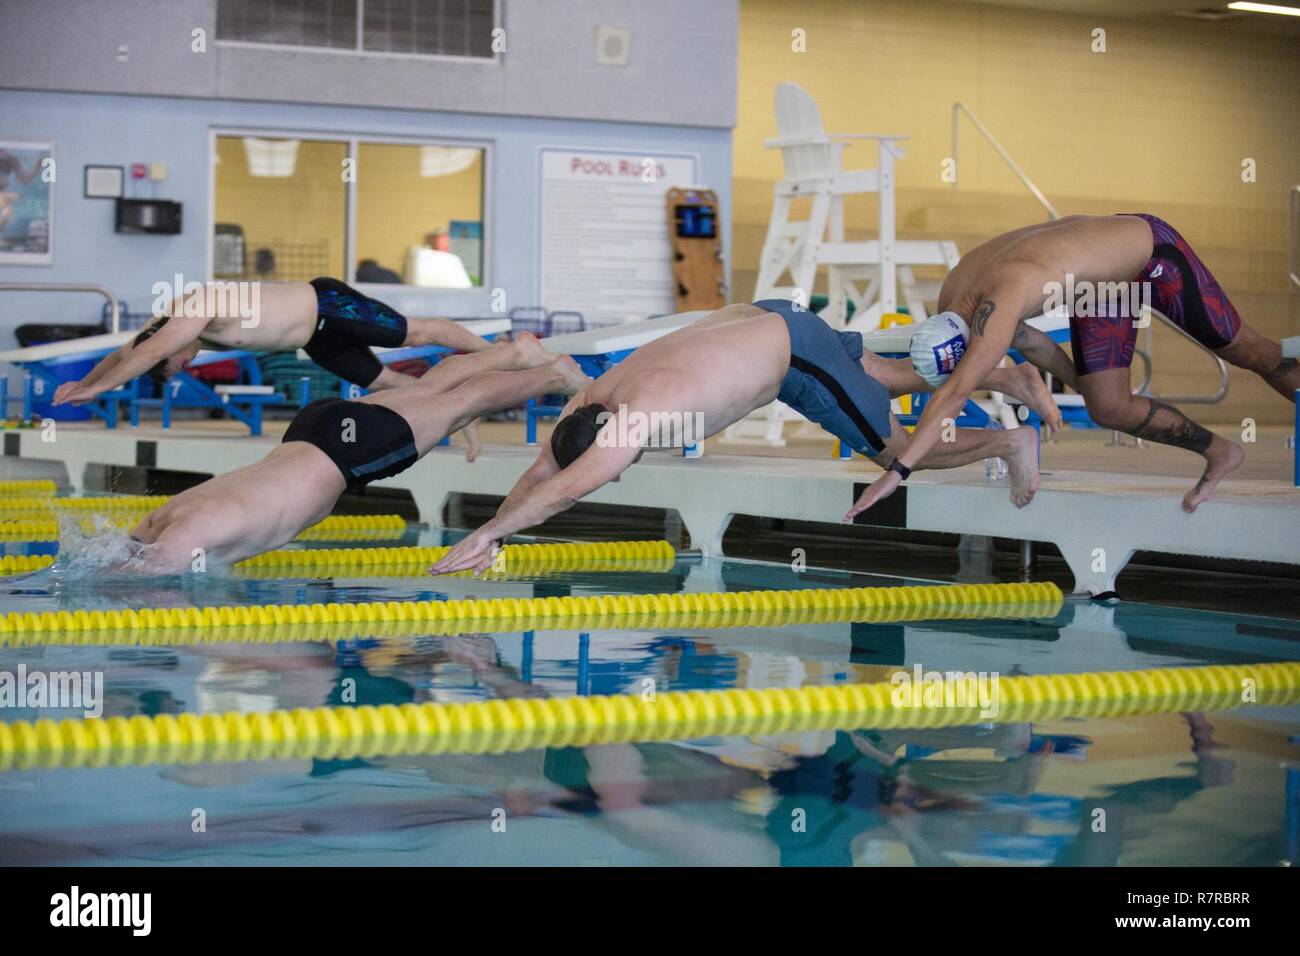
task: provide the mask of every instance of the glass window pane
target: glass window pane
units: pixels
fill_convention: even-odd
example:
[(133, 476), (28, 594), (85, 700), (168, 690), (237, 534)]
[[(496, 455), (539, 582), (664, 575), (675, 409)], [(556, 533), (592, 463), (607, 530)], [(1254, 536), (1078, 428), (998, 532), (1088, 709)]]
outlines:
[(461, 56), (492, 57), (491, 32), (494, 26), (495, 6), (493, 0), (366, 0), (364, 11), (363, 47), (367, 51)]
[(357, 15), (357, 0), (219, 0), (217, 7), (217, 39), (289, 45), (353, 49), (356, 45)]
[(356, 186), (356, 281), (396, 281), (431, 287), (454, 288), (483, 284), (483, 149), (467, 147), (363, 143), (359, 146)]
[(240, 278), (298, 282), (321, 276), (343, 277), (347, 195), (341, 172), (347, 153), (346, 143), (222, 135), (218, 137), (215, 175), (214, 278)]

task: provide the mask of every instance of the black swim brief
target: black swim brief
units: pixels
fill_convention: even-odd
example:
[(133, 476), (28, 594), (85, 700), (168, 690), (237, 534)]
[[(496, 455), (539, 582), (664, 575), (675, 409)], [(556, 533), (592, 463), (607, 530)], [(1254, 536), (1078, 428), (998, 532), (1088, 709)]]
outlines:
[(382, 371), (382, 366), (370, 347), (399, 347), (404, 343), (407, 333), (407, 319), (383, 303), (366, 296), (342, 282), (329, 278), (316, 278), (310, 282), (316, 293), (318, 314), (314, 332), (304, 349), (316, 363), (347, 381), (363, 387), (369, 387)]
[(343, 474), (349, 490), (361, 488), (370, 482), (398, 474), (415, 463), (419, 456), (412, 429), (404, 417), (387, 407), (377, 404), (333, 398), (315, 400), (303, 407), (293, 419), (283, 437), (282, 442), (302, 441), (312, 445), (324, 452)]

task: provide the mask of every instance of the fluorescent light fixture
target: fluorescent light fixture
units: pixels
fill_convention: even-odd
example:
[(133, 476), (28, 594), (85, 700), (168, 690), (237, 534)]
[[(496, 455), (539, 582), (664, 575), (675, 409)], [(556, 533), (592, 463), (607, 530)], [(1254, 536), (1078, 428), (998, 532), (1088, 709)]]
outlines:
[(479, 158), (479, 150), (467, 148), (455, 148), (422, 146), (420, 157), (420, 176), (425, 177), (436, 177), (456, 174), (469, 168)]
[(1239, 0), (1228, 4), (1228, 9), (1246, 12), (1275, 14), (1293, 16), (1300, 16), (1300, 8), (1267, 3), (1247, 2), (1243, 0)]
[(253, 137), (244, 137), (243, 142), (250, 175), (260, 177), (286, 178), (294, 176), (299, 140), (272, 140)]

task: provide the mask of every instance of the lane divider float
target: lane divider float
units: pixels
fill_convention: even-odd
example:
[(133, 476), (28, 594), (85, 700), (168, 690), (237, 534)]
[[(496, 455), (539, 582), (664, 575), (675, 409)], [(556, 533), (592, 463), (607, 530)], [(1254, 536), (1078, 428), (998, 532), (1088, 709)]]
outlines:
[[(497, 577), (570, 571), (668, 571), (676, 564), (676, 551), (669, 542), (660, 540), (642, 541), (574, 542), (523, 544), (509, 544), (503, 547), (488, 577)], [(235, 564), (235, 569), (243, 575), (258, 577), (321, 576), (418, 576), (426, 574), (430, 566), (450, 551), (450, 547), (369, 547), (328, 549), (284, 549), (267, 552)]]
[(29, 500), (33, 498), (53, 498), (58, 492), (57, 484), (53, 480), (45, 479), (35, 479), (33, 480), (12, 480), (0, 481), (0, 496), (19, 497)]
[(480, 754), (713, 737), (764, 736), (820, 730), (930, 728), (989, 722), (1008, 723), (1190, 711), (1217, 711), (1252, 705), (1278, 706), (1300, 702), (1299, 662), (999, 678), (993, 716), (972, 698), (946, 695), (958, 688), (959, 677), (943, 688), (947, 705), (923, 705), (893, 682), (792, 688), (664, 692), (647, 701), (639, 695), (514, 698), (468, 703), (432, 703), (242, 712), (27, 721), (0, 724), (0, 771), (70, 767), (138, 766), (285, 759), (343, 759), (442, 754)]
[(998, 618), (1050, 618), (1059, 613), (1064, 597), (1055, 583), (1024, 583), (614, 595), (345, 603), (22, 612), (0, 615), (0, 645), (269, 643), (330, 641), (363, 636), (385, 637), (420, 634), (505, 633), (529, 630), (778, 627), (792, 624)]

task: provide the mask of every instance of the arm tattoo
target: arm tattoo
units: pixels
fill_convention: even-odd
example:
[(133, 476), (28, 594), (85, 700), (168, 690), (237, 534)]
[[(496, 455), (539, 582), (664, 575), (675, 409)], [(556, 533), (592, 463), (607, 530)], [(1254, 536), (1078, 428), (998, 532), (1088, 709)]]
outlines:
[(972, 320), (972, 328), (977, 335), (983, 336), (989, 318), (996, 308), (996, 304), (990, 300), (985, 299), (981, 302), (975, 311)]
[[(1145, 418), (1128, 433), (1141, 438), (1186, 449), (1202, 454), (1209, 448), (1214, 436), (1203, 427), (1190, 420), (1174, 407), (1148, 398), (1150, 408)], [(1158, 411), (1166, 412), (1162, 422), (1156, 423), (1154, 419)]]

